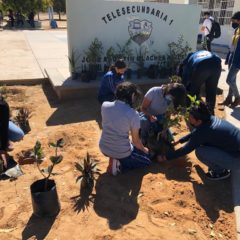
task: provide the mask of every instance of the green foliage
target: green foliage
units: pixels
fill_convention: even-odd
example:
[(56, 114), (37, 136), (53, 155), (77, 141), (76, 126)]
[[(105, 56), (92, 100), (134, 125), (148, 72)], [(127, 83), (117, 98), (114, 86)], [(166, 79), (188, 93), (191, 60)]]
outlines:
[(170, 83), (182, 83), (182, 78), (180, 76), (176, 75), (173, 75), (169, 77)]
[(48, 180), (52, 174), (54, 167), (61, 162), (62, 162), (63, 158), (63, 156), (57, 153), (59, 148), (63, 148), (64, 144), (64, 140), (61, 138), (56, 141), (57, 142), (51, 143), (53, 142), (49, 143), (49, 147), (51, 147), (55, 149), (55, 154), (52, 156), (50, 156), (51, 165), (44, 169), (40, 169), (40, 165), (43, 161), (44, 156), (42, 146), (40, 142), (41, 141), (37, 141), (33, 149), (33, 153), (35, 161), (37, 165), (37, 167), (40, 172), (45, 179), (45, 184), (44, 191), (47, 191), (48, 184)]
[(198, 100), (196, 95), (192, 96), (188, 94), (187, 96), (190, 101), (190, 103), (188, 107), (186, 108), (179, 107), (178, 112), (179, 110), (179, 114), (180, 114), (184, 117), (185, 121), (187, 121), (188, 123), (189, 117), (189, 112), (192, 107), (196, 107), (200, 105), (200, 100)]
[(85, 54), (90, 64), (96, 64), (98, 62), (102, 55), (103, 51), (103, 46), (101, 41), (96, 38), (95, 38), (88, 48), (85, 52)]
[(166, 63), (168, 68), (169, 68), (174, 75), (176, 72), (177, 67), (187, 55), (191, 50), (191, 49), (189, 46), (188, 42), (184, 42), (183, 36), (182, 35), (178, 38), (177, 42), (172, 42), (168, 44), (169, 52), (167, 55), (167, 59)]
[(30, 112), (27, 108), (21, 107), (17, 112), (17, 114), (14, 119), (14, 121), (24, 132), (25, 133), (29, 132), (30, 131), (29, 120), (30, 116), (31, 116)]
[(53, 1), (51, 0), (13, 0), (2, 0), (2, 5), (6, 12), (8, 9), (12, 9), (14, 11), (19, 11), (23, 14), (27, 14), (31, 11), (44, 11), (46, 10), (48, 6), (52, 5)]
[(66, 1), (64, 0), (54, 0), (53, 3), (53, 8), (55, 12), (60, 13), (65, 13), (66, 11)]
[(131, 38), (130, 38), (122, 45), (121, 45), (118, 43), (116, 44), (117, 46), (116, 58), (118, 59), (121, 58), (126, 59), (124, 58), (132, 57), (133, 55), (133, 50), (130, 48), (131, 44)]
[(139, 69), (143, 69), (144, 67), (145, 59), (147, 55), (149, 52), (149, 50), (147, 46), (143, 45), (141, 45), (138, 50), (136, 49), (137, 62), (135, 63), (137, 64)]
[(8, 87), (6, 85), (2, 85), (4, 86), (1, 86), (0, 91), (0, 95), (4, 98), (6, 99), (7, 98), (7, 94), (9, 93)]
[(78, 68), (79, 70), (78, 64), (81, 55), (77, 53), (74, 49), (72, 49), (70, 57), (69, 55), (68, 58), (70, 66), (70, 71), (73, 73), (77, 72)]
[(76, 182), (80, 181), (82, 187), (89, 187), (89, 188), (94, 184), (94, 180), (96, 180), (96, 178), (95, 176), (100, 174), (100, 170), (97, 167), (97, 163), (94, 159), (90, 158), (90, 156), (88, 152), (86, 157), (85, 157), (81, 163), (77, 163), (76, 161), (75, 165), (76, 169), (81, 173), (81, 175), (77, 177)]
[(111, 66), (113, 64), (116, 53), (115, 54), (115, 49), (112, 47), (111, 47), (107, 49), (106, 54), (106, 61), (108, 66)]

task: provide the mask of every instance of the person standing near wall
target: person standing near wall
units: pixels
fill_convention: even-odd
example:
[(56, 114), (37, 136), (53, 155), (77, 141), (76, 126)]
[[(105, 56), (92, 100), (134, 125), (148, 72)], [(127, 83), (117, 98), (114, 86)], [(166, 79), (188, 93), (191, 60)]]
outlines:
[[(226, 81), (227, 82), (229, 86), (229, 90), (227, 98), (221, 103), (219, 104), (222, 105), (229, 106), (233, 108), (239, 105), (240, 105), (240, 97), (238, 88), (236, 82), (236, 78), (238, 73), (240, 69), (240, 12), (236, 12), (232, 17), (232, 27), (235, 29), (234, 34), (232, 40), (232, 44), (228, 55), (225, 63), (229, 65), (229, 70)], [(233, 103), (232, 101), (232, 97), (234, 96), (235, 98)]]
[(212, 38), (210, 35), (211, 30), (212, 26), (212, 23), (213, 17), (211, 17), (209, 12), (204, 12), (204, 17), (205, 19), (202, 26), (201, 30), (204, 34), (204, 49), (210, 51), (211, 53), (211, 43), (213, 39)]

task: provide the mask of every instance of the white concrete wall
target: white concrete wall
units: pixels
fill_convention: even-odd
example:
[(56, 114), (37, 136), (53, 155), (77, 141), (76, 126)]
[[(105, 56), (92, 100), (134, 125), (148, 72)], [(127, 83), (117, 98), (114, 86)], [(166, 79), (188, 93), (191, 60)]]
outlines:
[[(123, 45), (130, 37), (129, 28), (131, 24), (130, 21), (137, 19), (141, 21), (148, 21), (149, 32), (149, 38), (141, 44), (149, 47), (149, 55), (154, 54), (156, 50), (164, 54), (168, 51), (168, 43), (172, 42), (176, 42), (180, 35), (183, 35), (184, 39), (188, 42), (194, 51), (196, 47), (200, 13), (200, 7), (195, 5), (171, 4), (164, 4), (153, 2), (147, 2), (143, 3), (135, 2), (113, 1), (113, 2), (101, 0), (67, 0), (68, 36), (69, 50), (75, 49), (80, 53), (82, 58), (84, 57), (84, 52), (89, 46), (96, 36), (103, 44), (105, 51), (111, 46), (116, 47), (116, 43)], [(150, 9), (150, 13), (137, 13), (136, 10), (138, 6)], [(131, 46), (134, 51), (139, 50), (140, 45), (132, 40)], [(122, 7), (126, 13), (123, 15)], [(132, 31), (131, 26), (130, 31)]]

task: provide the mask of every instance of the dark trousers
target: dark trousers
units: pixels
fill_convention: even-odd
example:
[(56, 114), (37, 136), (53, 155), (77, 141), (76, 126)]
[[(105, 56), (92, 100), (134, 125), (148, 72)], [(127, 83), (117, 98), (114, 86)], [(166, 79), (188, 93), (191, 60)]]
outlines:
[(191, 76), (191, 81), (187, 87), (188, 93), (192, 96), (196, 95), (199, 99), (200, 97), (201, 86), (205, 86), (206, 100), (206, 101), (209, 106), (209, 107), (213, 114), (216, 101), (216, 96), (218, 81), (220, 77), (221, 73), (221, 61), (217, 59), (208, 59), (199, 63), (195, 66)]

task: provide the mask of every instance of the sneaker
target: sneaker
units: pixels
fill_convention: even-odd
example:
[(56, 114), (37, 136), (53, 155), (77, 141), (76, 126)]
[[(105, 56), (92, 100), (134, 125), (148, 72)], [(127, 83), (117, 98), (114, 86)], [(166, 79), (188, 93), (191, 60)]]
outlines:
[(114, 176), (115, 176), (121, 172), (120, 168), (120, 164), (121, 165), (119, 160), (111, 158), (109, 158), (109, 164), (107, 168), (107, 172)]
[(206, 177), (211, 180), (222, 180), (227, 178), (230, 177), (231, 173), (231, 171), (226, 169), (224, 169), (221, 173), (217, 173), (212, 170), (210, 170), (206, 173)]

